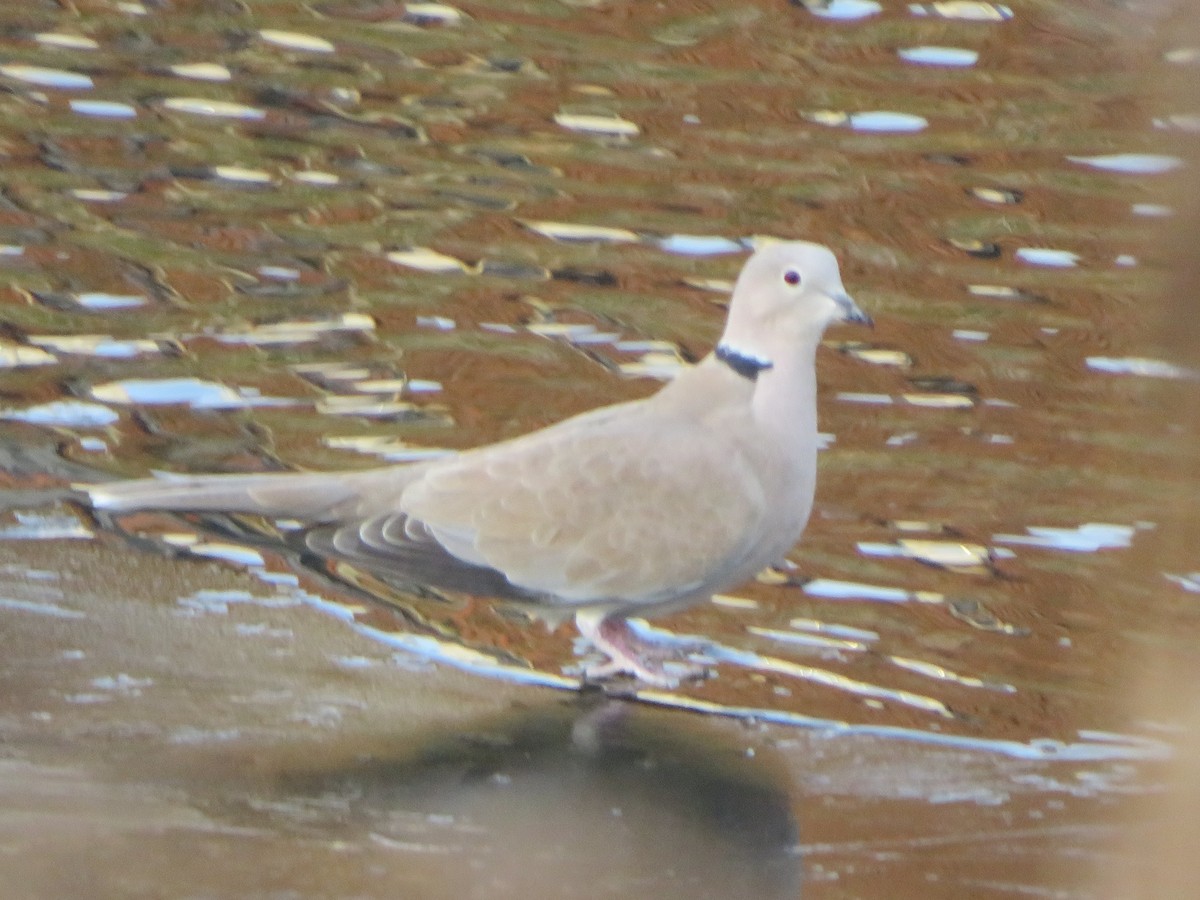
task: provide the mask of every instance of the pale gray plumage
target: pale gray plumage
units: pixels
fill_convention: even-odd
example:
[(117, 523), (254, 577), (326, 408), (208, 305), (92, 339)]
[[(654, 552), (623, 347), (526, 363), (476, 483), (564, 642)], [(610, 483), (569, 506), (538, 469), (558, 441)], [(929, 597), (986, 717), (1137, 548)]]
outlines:
[(827, 248), (803, 241), (764, 245), (747, 261), (736, 283), (719, 353), (711, 354), (649, 398), (601, 408), (518, 438), (439, 459), (360, 472), (177, 477), (83, 486), (96, 509), (220, 510), (299, 518), (313, 525), (306, 538), (313, 550), (356, 563), (374, 572), (517, 601), (544, 610), (550, 618), (575, 611), (582, 631), (613, 659), (602, 672), (628, 672), (661, 684), (671, 679), (622, 626), (625, 616), (660, 612), (694, 603), (743, 581), (787, 553), (805, 528), (814, 496), (817, 448), (815, 356), (822, 334), (833, 321), (870, 322), (842, 288), (836, 259)]

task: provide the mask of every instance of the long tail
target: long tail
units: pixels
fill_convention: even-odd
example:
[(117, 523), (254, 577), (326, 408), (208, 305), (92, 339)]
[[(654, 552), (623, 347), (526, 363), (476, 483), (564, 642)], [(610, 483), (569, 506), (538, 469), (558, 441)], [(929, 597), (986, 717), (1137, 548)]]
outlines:
[(418, 473), (420, 467), (401, 465), (359, 472), (240, 474), (232, 475), (164, 476), (120, 482), (73, 485), (76, 489), (87, 494), (92, 506), (97, 509), (116, 511), (147, 509), (240, 512), (328, 521), (354, 515), (362, 507), (386, 507)]

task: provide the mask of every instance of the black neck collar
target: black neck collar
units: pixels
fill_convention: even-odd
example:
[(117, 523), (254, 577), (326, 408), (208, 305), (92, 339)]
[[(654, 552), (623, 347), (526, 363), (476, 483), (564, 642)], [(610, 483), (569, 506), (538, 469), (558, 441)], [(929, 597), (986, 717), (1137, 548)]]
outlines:
[(722, 343), (718, 345), (715, 351), (716, 358), (726, 365), (738, 375), (752, 382), (756, 381), (760, 373), (773, 367), (773, 363), (742, 352)]

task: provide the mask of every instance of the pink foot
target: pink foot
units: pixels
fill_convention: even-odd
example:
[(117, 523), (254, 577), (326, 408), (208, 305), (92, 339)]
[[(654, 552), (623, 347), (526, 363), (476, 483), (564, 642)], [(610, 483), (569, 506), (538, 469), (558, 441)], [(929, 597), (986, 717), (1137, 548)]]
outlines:
[(700, 680), (707, 676), (708, 669), (688, 660), (689, 654), (700, 652), (704, 649), (702, 645), (678, 643), (658, 643), (645, 639), (632, 630), (625, 618), (619, 615), (606, 615), (602, 613), (581, 612), (576, 614), (576, 623), (581, 635), (597, 649), (609, 658), (603, 662), (590, 665), (584, 671), (584, 682), (595, 682), (628, 675), (654, 686), (664, 688), (675, 688), (682, 681)]

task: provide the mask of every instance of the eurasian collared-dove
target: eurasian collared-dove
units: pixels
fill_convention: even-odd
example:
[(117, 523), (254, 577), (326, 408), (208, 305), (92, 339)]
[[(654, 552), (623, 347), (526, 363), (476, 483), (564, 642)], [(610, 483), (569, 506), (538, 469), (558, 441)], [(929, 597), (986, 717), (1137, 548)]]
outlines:
[(301, 519), (311, 524), (304, 541), (315, 552), (348, 561), (377, 574), (520, 603), (553, 619), (574, 611), (580, 632), (610, 660), (589, 670), (590, 678), (627, 673), (659, 685), (673, 682), (660, 652), (636, 636), (625, 619), (683, 608), (743, 581), (784, 556), (801, 535), (812, 507), (817, 465), (815, 353), (825, 328), (836, 321), (871, 323), (843, 288), (836, 259), (826, 247), (806, 242), (781, 242), (763, 246), (748, 259), (734, 287), (725, 330), (715, 351), (648, 398), (597, 409), (520, 437), (435, 460), (346, 473), (283, 473), (159, 478), (83, 486), (97, 510), (150, 509), (235, 511)]

